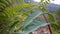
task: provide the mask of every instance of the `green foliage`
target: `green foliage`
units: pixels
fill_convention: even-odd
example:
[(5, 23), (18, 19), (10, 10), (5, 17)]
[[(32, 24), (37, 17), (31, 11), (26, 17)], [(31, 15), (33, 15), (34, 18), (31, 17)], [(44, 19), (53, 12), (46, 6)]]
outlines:
[[(55, 12), (56, 21), (58, 25), (57, 26), (60, 26), (60, 9), (57, 9)], [(59, 27), (57, 27), (57, 28), (58, 28)]]
[(60, 16), (60, 9), (57, 9), (55, 12), (57, 16)]
[(54, 16), (50, 13), (48, 13), (48, 19), (51, 24), (56, 24), (55, 21), (55, 20)]
[[(0, 11), (2, 11), (2, 12), (0, 12), (0, 28), (1, 30), (0, 30), (0, 34), (28, 34), (33, 31), (40, 27), (40, 26), (45, 26), (46, 24), (45, 24), (46, 22), (43, 19), (36, 20), (35, 22), (34, 19), (39, 16), (43, 15), (43, 14), (48, 14), (49, 17), (49, 16), (51, 21), (54, 21), (54, 19), (52, 18), (53, 16), (49, 13), (47, 11), (45, 11), (46, 9), (43, 6), (37, 5), (36, 4), (32, 4), (31, 3), (29, 4), (24, 2), (24, 0), (18, 0), (18, 3), (17, 3), (17, 0), (0, 0)], [(42, 12), (41, 11), (36, 11), (39, 8), (42, 10)], [(41, 0), (41, 2), (44, 2)], [(28, 9), (28, 10), (25, 10), (25, 9)], [(2, 9), (4, 9), (2, 10)], [(41, 24), (43, 24), (41, 25)], [(35, 11), (34, 10), (35, 10)], [(44, 24), (44, 25), (43, 25)]]
[(12, 0), (0, 0), (0, 12), (3, 11), (6, 7), (10, 6), (12, 2), (10, 1)]
[(55, 20), (57, 24), (52, 24), (52, 26), (55, 32), (56, 30), (56, 33), (59, 33), (60, 31), (60, 9), (56, 9), (55, 14), (55, 16), (56, 20)]
[(54, 34), (58, 34), (60, 33), (54, 32)]

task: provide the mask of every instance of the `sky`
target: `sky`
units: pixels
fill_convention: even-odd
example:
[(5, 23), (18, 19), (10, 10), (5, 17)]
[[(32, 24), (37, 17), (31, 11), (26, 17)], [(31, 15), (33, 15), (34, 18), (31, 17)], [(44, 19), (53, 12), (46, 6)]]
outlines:
[[(51, 3), (58, 4), (60, 5), (60, 0), (55, 0), (53, 1), (51, 0)], [(32, 1), (39, 2), (40, 2), (40, 0), (34, 0)]]
[(60, 0), (53, 0), (55, 1), (51, 1), (51, 3), (58, 4), (60, 5)]

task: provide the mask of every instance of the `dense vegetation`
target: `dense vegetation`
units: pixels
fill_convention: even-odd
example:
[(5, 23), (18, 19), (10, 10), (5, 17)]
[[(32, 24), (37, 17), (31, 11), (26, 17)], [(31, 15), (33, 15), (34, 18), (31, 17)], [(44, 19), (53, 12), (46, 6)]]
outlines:
[[(27, 3), (24, 0), (0, 0), (0, 34), (29, 34), (31, 32), (37, 29), (40, 24), (39, 22), (37, 24), (35, 22), (33, 22), (34, 19), (35, 18), (37, 17), (37, 14), (39, 16), (43, 15), (43, 18), (45, 15), (44, 14), (47, 14), (48, 15), (48, 19), (49, 19), (50, 24), (52, 24), (54, 28), (54, 25), (56, 25), (55, 20), (54, 20), (54, 16), (46, 10), (44, 6), (42, 6), (43, 4), (45, 5), (48, 4), (51, 1), (47, 0), (47, 1), (43, 2), (44, 0), (41, 0), (41, 3), (42, 5), (38, 5), (38, 4)], [(41, 11), (35, 11), (37, 10), (40, 9)], [(41, 23), (42, 23), (42, 21), (44, 22), (43, 20), (40, 20)], [(46, 17), (45, 18), (46, 19)], [(53, 25), (53, 24), (55, 24)], [(33, 23), (32, 22), (33, 22)], [(29, 30), (30, 29), (30, 30)]]

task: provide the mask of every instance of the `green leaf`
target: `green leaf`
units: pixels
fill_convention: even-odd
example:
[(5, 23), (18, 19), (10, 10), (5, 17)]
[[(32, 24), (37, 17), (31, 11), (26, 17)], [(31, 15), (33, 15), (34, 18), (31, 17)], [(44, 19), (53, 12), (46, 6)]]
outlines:
[(34, 31), (41, 27), (46, 26), (48, 24), (46, 22), (41, 20), (42, 21), (36, 21), (38, 20), (35, 21), (30, 24), (25, 28), (22, 30), (27, 32), (25, 33), (29, 33)]
[[(34, 11), (34, 13), (33, 13), (29, 16), (28, 17), (24, 23), (24, 25), (22, 27), (24, 28), (32, 22), (34, 18), (35, 18), (41, 14), (40, 11), (36, 11), (38, 12)], [(28, 24), (28, 22), (29, 22), (29, 23)], [(20, 28), (19, 27), (19, 29), (20, 29)]]
[(55, 21), (55, 19), (53, 15), (49, 13), (47, 13), (48, 15), (48, 19), (51, 24), (56, 24)]

